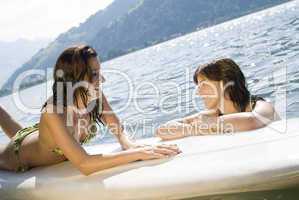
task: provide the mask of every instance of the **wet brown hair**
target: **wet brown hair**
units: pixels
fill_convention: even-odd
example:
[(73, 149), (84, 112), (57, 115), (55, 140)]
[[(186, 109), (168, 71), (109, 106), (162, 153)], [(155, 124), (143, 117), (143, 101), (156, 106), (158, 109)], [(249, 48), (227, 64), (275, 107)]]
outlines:
[(231, 59), (225, 58), (227, 59), (220, 59), (204, 65), (199, 66), (195, 72), (193, 77), (195, 84), (198, 84), (198, 76), (201, 75), (206, 78), (213, 81), (223, 81), (224, 86), (225, 84), (233, 83), (225, 88), (225, 93), (230, 99), (239, 112), (245, 112), (246, 108), (251, 100), (251, 95), (248, 89), (244, 74), (242, 72), (239, 66)]
[[(55, 65), (53, 73), (54, 81), (52, 88), (53, 96), (53, 105), (63, 105), (63, 107), (67, 107), (70, 103), (78, 106), (79, 97), (82, 101), (86, 109), (88, 107), (87, 103), (88, 99), (88, 92), (87, 88), (83, 87), (79, 87), (75, 89), (73, 96), (74, 102), (68, 102), (67, 93), (67, 87), (69, 83), (73, 87), (78, 83), (82, 81), (86, 81), (86, 76), (90, 84), (92, 81), (92, 70), (88, 63), (90, 58), (96, 58), (98, 54), (95, 49), (87, 45), (77, 45), (68, 48), (64, 50), (58, 58)], [(102, 112), (100, 112), (100, 108), (102, 108), (102, 102), (98, 99), (97, 99), (93, 108), (89, 113), (90, 120), (97, 123), (102, 123), (101, 118)], [(48, 104), (46, 102), (43, 108)]]

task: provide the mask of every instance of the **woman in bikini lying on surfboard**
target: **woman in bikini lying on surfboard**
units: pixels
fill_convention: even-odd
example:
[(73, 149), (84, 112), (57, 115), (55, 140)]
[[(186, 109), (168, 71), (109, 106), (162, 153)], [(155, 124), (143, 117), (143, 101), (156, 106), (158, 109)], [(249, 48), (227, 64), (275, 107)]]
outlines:
[(207, 110), (181, 119), (172, 120), (160, 126), (156, 131), (156, 135), (165, 140), (177, 139), (189, 136), (228, 133), (253, 130), (263, 127), (275, 120), (279, 120), (279, 117), (271, 103), (267, 102), (261, 97), (251, 95), (247, 87), (244, 75), (237, 64), (232, 59), (220, 59), (205, 65), (199, 66), (194, 75), (194, 81), (197, 86), (197, 93), (202, 99)]
[[(53, 96), (47, 100), (43, 107), (39, 123), (31, 127), (23, 128), (15, 121), (11, 117), (7, 112), (0, 107), (0, 124), (3, 130), (11, 140), (9, 144), (0, 149), (0, 169), (18, 171), (26, 171), (34, 167), (51, 165), (68, 160), (81, 172), (85, 175), (89, 175), (95, 172), (105, 169), (139, 160), (145, 160), (165, 158), (171, 156), (177, 155), (180, 151), (176, 145), (157, 144), (152, 146), (140, 145), (129, 140), (118, 118), (112, 110), (105, 96), (100, 89), (100, 84), (104, 79), (101, 74), (101, 69), (96, 52), (92, 47), (84, 45), (78, 45), (67, 49), (59, 56), (54, 69), (54, 73)], [(91, 138), (95, 136), (96, 128), (95, 124), (105, 124), (116, 137), (124, 151), (107, 154), (89, 155), (80, 144), (88, 142)], [(69, 86), (74, 89), (70, 96), (68, 92)], [(79, 124), (82, 120), (88, 123)], [(78, 83), (80, 87), (73, 87), (77, 85)]]

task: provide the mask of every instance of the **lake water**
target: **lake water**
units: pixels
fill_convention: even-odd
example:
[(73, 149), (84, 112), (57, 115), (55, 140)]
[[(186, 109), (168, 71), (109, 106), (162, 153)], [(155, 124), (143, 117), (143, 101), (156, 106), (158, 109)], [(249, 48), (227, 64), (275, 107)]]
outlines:
[[(197, 66), (218, 58), (227, 57), (234, 59), (241, 67), (247, 79), (250, 91), (272, 101), (278, 111), (283, 118), (292, 118), (299, 117), (299, 1), (294, 1), (253, 14), (206, 29), (127, 55), (102, 64), (103, 73), (107, 80), (103, 85), (103, 89), (113, 108), (125, 124), (129, 124), (129, 130), (137, 130), (133, 138), (151, 137), (154, 127), (169, 120), (192, 114), (204, 109), (202, 101), (194, 96), (195, 86), (192, 82), (192, 77)], [(20, 93), (23, 104), (38, 111), (46, 97), (46, 91), (51, 88), (51, 83), (30, 88)], [(24, 125), (32, 124), (39, 120), (39, 114), (26, 113), (18, 108), (13, 100), (12, 96), (0, 98), (0, 104), (6, 108), (12, 115)], [(91, 144), (116, 141), (108, 134), (103, 134), (94, 140)], [(9, 140), (1, 133), (0, 143), (4, 143)], [(220, 196), (214, 199), (222, 199)], [(251, 199), (261, 199), (252, 197)]]

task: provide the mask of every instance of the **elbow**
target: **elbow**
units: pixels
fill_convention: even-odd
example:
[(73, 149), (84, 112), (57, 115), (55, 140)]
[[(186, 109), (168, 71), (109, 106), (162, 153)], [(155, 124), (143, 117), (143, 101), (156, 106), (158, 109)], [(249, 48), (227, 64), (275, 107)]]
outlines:
[(83, 174), (83, 175), (88, 176), (94, 173), (104, 170), (108, 168), (106, 163), (102, 162), (99, 165), (98, 160), (99, 161), (96, 156), (95, 158), (93, 155), (88, 155), (84, 160), (83, 158), (81, 162), (78, 166), (79, 171)]
[(88, 176), (92, 174), (92, 172), (86, 168), (81, 166), (80, 165), (79, 170), (81, 173), (82, 174), (85, 176)]
[(82, 159), (82, 160), (78, 166), (79, 171), (84, 175), (87, 176), (91, 175), (93, 172), (90, 168), (88, 164), (89, 163), (88, 158), (88, 157), (84, 159)]
[(92, 174), (92, 172), (87, 171), (80, 169), (80, 171), (84, 176), (88, 176)]
[(95, 172), (95, 171), (87, 167), (81, 166), (80, 165), (79, 170), (84, 176), (89, 176)]
[(271, 123), (272, 120), (266, 119), (267, 120), (262, 120), (259, 118), (254, 117), (250, 119), (250, 130), (254, 130), (266, 127), (267, 125)]

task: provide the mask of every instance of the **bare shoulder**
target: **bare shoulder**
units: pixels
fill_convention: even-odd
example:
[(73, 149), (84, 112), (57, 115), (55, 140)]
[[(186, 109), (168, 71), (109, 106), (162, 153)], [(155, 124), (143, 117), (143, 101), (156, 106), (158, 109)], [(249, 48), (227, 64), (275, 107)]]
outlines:
[(43, 108), (40, 121), (42, 124), (46, 124), (48, 125), (53, 123), (53, 121), (61, 120), (61, 118), (57, 112), (54, 112), (55, 108), (55, 106), (53, 105), (47, 105), (47, 106)]
[(50, 97), (45, 103), (41, 110), (42, 114), (63, 114), (65, 111), (65, 107), (64, 109), (63, 105), (57, 106), (59, 105), (54, 105), (53, 101), (53, 97)]
[(275, 111), (274, 106), (273, 107), (272, 103), (266, 101), (260, 100), (256, 102), (255, 110), (256, 109), (261, 110), (261, 109), (266, 111), (273, 112)]
[(42, 108), (41, 113), (41, 121), (45, 121), (48, 122), (54, 120), (52, 119), (56, 120), (58, 119), (60, 120), (64, 117), (62, 117), (64, 113), (64, 109), (62, 108), (61, 110), (58, 106), (51, 104), (53, 103), (48, 103)]
[(50, 113), (54, 111), (56, 108), (56, 107), (53, 103), (53, 97), (49, 97), (44, 104), (41, 110), (42, 115), (43, 114), (46, 113)]
[(56, 116), (62, 116), (64, 112), (63, 108), (62, 110), (59, 110), (59, 107), (56, 106), (52, 104), (47, 104), (46, 106), (42, 108), (41, 115), (41, 117)]
[(260, 100), (256, 102), (256, 105), (253, 111), (254, 112), (259, 114), (263, 116), (268, 118), (269, 119), (274, 120), (275, 116), (275, 109), (272, 103), (265, 101)]

